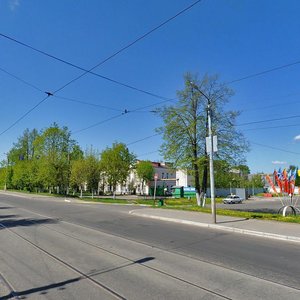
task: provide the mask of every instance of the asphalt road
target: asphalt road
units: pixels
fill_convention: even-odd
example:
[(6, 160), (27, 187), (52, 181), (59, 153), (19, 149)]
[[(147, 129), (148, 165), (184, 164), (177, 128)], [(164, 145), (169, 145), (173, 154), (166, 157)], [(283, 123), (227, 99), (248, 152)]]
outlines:
[[(277, 213), (279, 209), (283, 206), (282, 203), (285, 205), (290, 205), (290, 201), (287, 197), (280, 200), (280, 198), (274, 198), (252, 198), (245, 200), (240, 204), (228, 204), (218, 203), (216, 208), (220, 208), (236, 210), (254, 212), (273, 213)], [(297, 201), (298, 206), (300, 205), (300, 201)]]
[(9, 195), (0, 194), (0, 275), (0, 293), (1, 299), (133, 299), (300, 299), (300, 257), (299, 244), (269, 240), (236, 234), (136, 217), (127, 213), (134, 207), (130, 206), (91, 204), (87, 203), (67, 202), (63, 199), (18, 197)]

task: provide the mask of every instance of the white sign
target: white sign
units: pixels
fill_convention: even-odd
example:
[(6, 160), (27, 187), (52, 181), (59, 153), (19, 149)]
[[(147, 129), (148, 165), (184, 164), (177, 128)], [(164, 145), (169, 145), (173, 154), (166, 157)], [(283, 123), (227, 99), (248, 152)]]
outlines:
[[(206, 137), (206, 152), (209, 154), (211, 151), (211, 146), (210, 137)], [(217, 152), (218, 151), (217, 144), (217, 136), (213, 136), (213, 152)]]

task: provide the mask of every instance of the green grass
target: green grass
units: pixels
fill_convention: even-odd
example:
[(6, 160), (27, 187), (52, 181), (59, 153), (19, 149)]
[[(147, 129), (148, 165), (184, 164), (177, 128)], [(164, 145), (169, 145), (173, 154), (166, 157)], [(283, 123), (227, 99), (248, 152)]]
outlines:
[(136, 204), (153, 205), (153, 200), (135, 199), (124, 199), (116, 198), (118, 199), (108, 198), (88, 198), (84, 197), (80, 200), (91, 202), (108, 203), (113, 204), (111, 203), (122, 204)]
[[(6, 190), (9, 192), (15, 192), (28, 195), (37, 195), (53, 197), (59, 197), (63, 198), (67, 196), (66, 195), (62, 194), (51, 193), (41, 192), (33, 192), (22, 190), (12, 189)], [(68, 195), (67, 195), (68, 198), (72, 198), (72, 197), (76, 198), (78, 196)]]
[[(300, 223), (300, 217), (298, 214), (297, 216), (291, 215), (285, 217), (279, 214), (261, 213), (252, 212), (240, 211), (221, 209), (217, 209), (217, 215), (229, 216), (233, 217), (237, 217), (249, 219), (269, 220), (276, 221), (285, 222), (296, 223)], [(164, 206), (163, 208), (171, 209), (175, 209), (189, 211), (193, 211), (207, 213), (211, 213), (211, 209), (207, 207), (202, 208), (195, 205), (191, 206), (176, 205), (170, 206)]]
[[(268, 220), (284, 222), (296, 223), (300, 223), (300, 215), (294, 216), (292, 215), (284, 217), (278, 214), (262, 213), (253, 212), (239, 211), (224, 209), (217, 209), (217, 214), (220, 215), (235, 217), (245, 218), (249, 219)], [(196, 205), (196, 198), (189, 199), (183, 198), (179, 199), (169, 198), (164, 199), (164, 205), (160, 208), (171, 209), (200, 212), (205, 213), (211, 213), (211, 209), (208, 207), (203, 208)], [(124, 199), (116, 198), (118, 199), (108, 198), (97, 198), (85, 197), (79, 200), (84, 201), (106, 203), (110, 204), (114, 203), (121, 204), (133, 204), (140, 205), (140, 204), (152, 206), (153, 207), (158, 207), (158, 200), (161, 198), (157, 198), (154, 206), (153, 199)], [(63, 195), (52, 194), (46, 193), (38, 193), (37, 195), (51, 196), (56, 197), (66, 197)], [(20, 192), (26, 194), (34, 194), (36, 193), (26, 191), (12, 190), (8, 190), (14, 192)], [(216, 200), (217, 204), (222, 202), (222, 198), (217, 198)], [(206, 204), (209, 205), (210, 203), (209, 197), (206, 201)], [(69, 198), (73, 196), (68, 195)]]

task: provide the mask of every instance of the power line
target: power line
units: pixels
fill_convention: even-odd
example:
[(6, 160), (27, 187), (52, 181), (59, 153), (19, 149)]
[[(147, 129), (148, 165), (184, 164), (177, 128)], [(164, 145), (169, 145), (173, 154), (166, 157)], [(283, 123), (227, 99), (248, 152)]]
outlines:
[(242, 126), (254, 124), (263, 123), (267, 122), (278, 121), (290, 119), (299, 118), (300, 116), (300, 115), (297, 115), (293, 116), (279, 118), (269, 119), (265, 120), (257, 121), (250, 122), (238, 124), (235, 126)]
[(151, 138), (157, 136), (161, 134), (157, 133), (152, 135), (151, 135), (137, 140), (126, 144), (127, 146), (135, 144), (140, 142)]
[(271, 72), (279, 70), (290, 67), (295, 65), (300, 64), (300, 60), (295, 62), (286, 64), (279, 66), (268, 69), (242, 77), (238, 79), (233, 80), (226, 83), (227, 84), (231, 84), (235, 83), (248, 79), (263, 75)]
[(65, 100), (71, 102), (77, 103), (85, 105), (93, 106), (115, 111), (123, 111), (123, 110), (111, 107), (98, 104), (84, 101), (72, 98), (59, 96), (55, 95), (54, 96), (54, 97), (60, 99)]
[(0, 70), (11, 77), (34, 89), (43, 93), (44, 93), (44, 91), (35, 85), (26, 81), (19, 77), (9, 72), (1, 67), (0, 66)]
[(144, 153), (136, 156), (138, 157), (147, 156), (145, 155), (153, 154), (159, 152), (159, 150), (155, 150), (157, 151), (151, 151), (153, 152)]
[[(46, 100), (50, 95), (52, 96), (54, 95), (68, 86), (79, 79), (92, 71), (109, 60), (126, 50), (135, 44), (151, 34), (165, 25), (176, 18), (190, 9), (203, 0), (198, 0), (193, 3), (166, 20), (153, 28), (144, 34), (128, 44), (108, 57), (97, 64), (93, 67), (87, 70), (83, 70), (85, 71), (80, 75), (69, 81), (65, 84), (53, 92), (51, 93), (46, 92), (47, 96), (40, 101), (33, 107), (24, 114), (16, 121), (12, 124), (0, 134), (0, 136), (6, 132), (14, 126), (26, 116)], [(2, 34), (0, 35), (11, 40), (14, 40)], [(120, 116), (120, 115), (110, 118), (109, 120)], [(96, 126), (96, 124), (89, 126), (89, 128)], [(18, 43), (23, 45), (24, 47), (25, 45), (26, 44)], [(166, 99), (165, 99), (165, 101), (170, 101)], [(99, 124), (103, 122), (98, 123)]]
[(84, 128), (74, 131), (70, 132), (73, 134), (76, 134), (84, 131), (97, 126), (101, 124), (103, 124), (109, 121), (120, 117), (124, 115), (124, 113), (122, 113), (117, 115), (116, 115), (101, 121), (93, 124)]
[[(37, 90), (47, 94), (48, 98), (49, 96), (53, 96), (56, 98), (72, 102), (98, 107), (115, 111), (123, 112), (122, 113), (104, 120), (91, 125), (82, 129), (73, 132), (74, 134), (77, 133), (84, 131), (97, 126), (104, 123), (121, 116), (125, 113), (132, 112), (136, 112), (140, 110), (158, 105), (166, 102), (176, 100), (174, 99), (166, 100), (162, 101), (149, 105), (137, 108), (131, 111), (118, 109), (106, 106), (88, 102), (72, 98), (65, 97), (54, 95), (53, 94), (49, 92), (45, 92), (36, 86), (24, 80), (18, 76), (15, 75), (0, 67), (0, 70), (17, 80)], [(1, 133), (0, 134), (0, 135), (4, 133), (12, 127), (22, 119), (22, 117), (19, 119), (9, 128)], [(44, 102), (42, 101), (35, 106), (35, 108)]]
[[(263, 109), (267, 109), (276, 107), (285, 105), (290, 104), (300, 103), (299, 99), (298, 101), (281, 102), (279, 103), (268, 105), (258, 107), (242, 109), (241, 111), (244, 112), (259, 110)], [(298, 92), (294, 93), (292, 93), (281, 96), (275, 98), (283, 99), (288, 98), (297, 95), (299, 95), (300, 93)], [(264, 101), (264, 99), (260, 100), (263, 101)], [(272, 100), (274, 99), (272, 96)]]
[(132, 113), (143, 109), (148, 108), (152, 106), (155, 106), (164, 103), (170, 100), (165, 100), (154, 104), (141, 107), (137, 108), (133, 110), (129, 110), (125, 109), (121, 114), (116, 115), (112, 117), (99, 122), (95, 123), (91, 125), (76, 131), (72, 132), (73, 134), (78, 133), (84, 131), (102, 124), (109, 121), (120, 117), (126, 114)]
[[(123, 111), (123, 110), (111, 107), (98, 104), (85, 101), (84, 101), (77, 99), (66, 97), (54, 95), (52, 95), (56, 98), (61, 99), (67, 101), (78, 103), (91, 106), (98, 107), (110, 110), (119, 111)], [(0, 66), (0, 71), (1, 71), (13, 78), (27, 85), (32, 88), (41, 92), (45, 93), (44, 91), (35, 85), (27, 81), (26, 81), (18, 76), (15, 75), (10, 72), (9, 72), (1, 67)]]
[(157, 98), (163, 99), (167, 99), (167, 97), (164, 97), (156, 94), (149, 91), (144, 90), (128, 84), (108, 77), (92, 71), (75, 64), (71, 62), (58, 57), (25, 43), (18, 40), (2, 33), (0, 33), (0, 37), (1, 36), (16, 43), (32, 50), (50, 58), (70, 66), (72, 67), (93, 75), (118, 85), (137, 91)]
[(41, 100), (34, 106), (30, 109), (24, 114), (20, 117), (8, 127), (4, 130), (5, 131), (0, 132), (0, 136), (7, 132), (9, 130), (13, 127), (23, 119), (31, 112), (39, 106), (51, 96), (51, 93), (48, 93), (46, 97), (45, 97)]
[(258, 143), (251, 141), (250, 142), (250, 143), (260, 146), (268, 148), (275, 150), (276, 150), (292, 154), (299, 155), (300, 155), (300, 153), (291, 151), (284, 149), (271, 146), (263, 144)]
[(97, 64), (91, 68), (85, 71), (80, 75), (71, 80), (55, 91), (54, 94), (60, 91), (66, 87), (92, 71), (106, 62), (110, 60), (126, 50), (138, 42), (145, 38), (165, 25), (176, 18), (190, 9), (203, 0), (198, 0), (196, 1), (173, 16), (164, 21), (147, 32), (128, 44), (120, 49)]
[(88, 73), (92, 74), (96, 76), (122, 86), (153, 96), (158, 98), (167, 100), (167, 98), (135, 87), (130, 85), (110, 78), (93, 72), (92, 71), (98, 67), (116, 56), (129, 48), (141, 40), (145, 38), (162, 27), (190, 9), (203, 0), (198, 0), (193, 3), (158, 25), (153, 28), (152, 29), (136, 39), (120, 49), (97, 64), (93, 67), (89, 69), (86, 69), (75, 64), (55, 56), (16, 39), (2, 33), (0, 33), (0, 36), (32, 50), (39, 53), (61, 62), (68, 65), (78, 69), (85, 72), (68, 82), (53, 93), (54, 94), (63, 89), (67, 86), (76, 81)]
[(291, 127), (300, 126), (300, 124), (292, 124), (288, 125), (274, 126), (269, 127), (253, 128), (248, 129), (244, 129), (244, 131), (249, 131), (262, 130), (271, 129), (284, 128)]

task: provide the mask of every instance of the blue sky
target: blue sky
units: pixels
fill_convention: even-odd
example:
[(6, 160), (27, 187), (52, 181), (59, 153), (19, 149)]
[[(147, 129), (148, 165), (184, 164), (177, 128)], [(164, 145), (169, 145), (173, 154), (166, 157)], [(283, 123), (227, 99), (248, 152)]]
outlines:
[[(183, 85), (182, 77), (185, 72), (219, 74), (222, 82), (229, 82), (252, 74), (279, 66), (300, 61), (299, 18), (300, 1), (288, 0), (203, 0), (191, 9), (99, 67), (95, 72), (113, 79), (168, 98), (174, 98)], [(193, 0), (130, 0), (88, 0), (39, 1), (35, 0), (0, 0), (0, 32), (84, 68), (90, 68), (184, 8), (192, 4)], [(44, 128), (55, 122), (75, 132), (120, 114), (124, 109), (131, 110), (156, 103), (162, 100), (117, 85), (92, 75), (88, 74), (60, 91), (56, 95), (99, 104), (108, 108), (85, 105), (51, 97), (12, 128), (0, 136), (0, 160), (26, 128)], [(300, 115), (299, 64), (230, 84), (235, 92), (227, 109), (242, 110), (238, 124)], [(252, 172), (272, 172), (273, 168), (285, 167), (291, 164), (300, 165), (300, 141), (294, 138), (300, 135), (300, 117), (239, 126), (251, 143), (251, 150), (247, 155), (247, 162)], [(0, 37), (0, 67), (45, 91), (55, 91), (82, 72)], [(101, 151), (115, 141), (130, 143), (154, 134), (154, 129), (162, 124), (159, 117), (144, 110), (124, 115), (72, 135), (84, 149), (91, 146)], [(44, 94), (9, 76), (0, 69), (0, 133), (43, 98)], [(162, 141), (160, 136), (156, 136), (131, 145), (129, 149), (142, 159), (162, 160), (157, 151)], [(280, 151), (273, 148), (285, 149)]]

